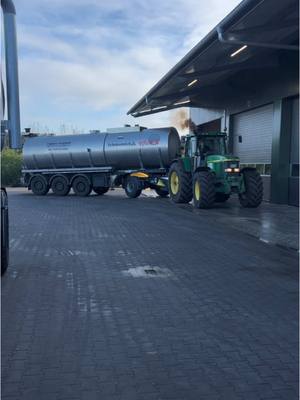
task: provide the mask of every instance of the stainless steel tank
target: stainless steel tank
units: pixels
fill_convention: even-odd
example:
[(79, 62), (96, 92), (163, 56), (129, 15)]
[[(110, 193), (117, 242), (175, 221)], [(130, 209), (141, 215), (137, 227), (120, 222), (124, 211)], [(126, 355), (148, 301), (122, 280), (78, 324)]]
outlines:
[(112, 167), (117, 170), (138, 169), (142, 166), (146, 169), (151, 169), (163, 167), (168, 167), (179, 151), (180, 143), (179, 135), (175, 128), (163, 128), (159, 129), (145, 129), (141, 131), (131, 132), (109, 133), (97, 133), (76, 135), (50, 136), (38, 137), (27, 139), (23, 148), (23, 166), (25, 170), (33, 170), (48, 169), (46, 170), (69, 168), (79, 168)]

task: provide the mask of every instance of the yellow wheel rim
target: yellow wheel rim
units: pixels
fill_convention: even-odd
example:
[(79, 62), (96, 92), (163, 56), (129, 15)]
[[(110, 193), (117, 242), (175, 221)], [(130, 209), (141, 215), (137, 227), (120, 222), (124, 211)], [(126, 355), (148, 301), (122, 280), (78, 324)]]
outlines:
[(199, 201), (201, 196), (201, 192), (200, 185), (198, 181), (195, 182), (194, 193), (195, 197), (197, 201)]
[(179, 178), (176, 171), (173, 171), (171, 174), (171, 180), (170, 185), (171, 183), (171, 188), (172, 194), (176, 195), (178, 193), (179, 189)]

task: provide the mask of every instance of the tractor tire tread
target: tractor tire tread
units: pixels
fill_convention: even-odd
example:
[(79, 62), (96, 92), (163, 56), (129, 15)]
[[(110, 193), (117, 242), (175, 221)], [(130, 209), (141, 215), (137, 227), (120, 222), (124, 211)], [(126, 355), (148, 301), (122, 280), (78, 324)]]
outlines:
[[(176, 200), (172, 195), (172, 200), (177, 203), (188, 203), (192, 200), (193, 196), (192, 183), (192, 175), (189, 173), (184, 171), (183, 167), (182, 167), (181, 163), (175, 163), (172, 169), (172, 167), (171, 166), (170, 173), (171, 173), (173, 169), (176, 169), (179, 176), (180, 176), (181, 182), (180, 192), (177, 197)], [(171, 195), (171, 191), (169, 188), (169, 192)]]
[(194, 176), (194, 180), (199, 179), (201, 188), (201, 196), (199, 204), (199, 208), (211, 208), (215, 200), (216, 193), (215, 192), (215, 181), (214, 176), (211, 172), (207, 171), (198, 171), (200, 172), (196, 172)]
[(240, 195), (240, 201), (243, 207), (254, 208), (258, 207), (261, 203), (263, 198), (263, 184), (262, 179), (260, 175), (257, 171), (253, 170), (254, 171), (247, 171), (243, 172), (245, 180), (246, 189), (246, 193), (244, 195)]

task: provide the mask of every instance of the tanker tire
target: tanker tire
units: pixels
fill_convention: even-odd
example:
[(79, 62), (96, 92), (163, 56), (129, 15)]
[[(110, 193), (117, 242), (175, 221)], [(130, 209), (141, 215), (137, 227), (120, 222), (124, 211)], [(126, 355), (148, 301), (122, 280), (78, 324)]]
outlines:
[(167, 189), (159, 188), (155, 188), (155, 191), (159, 197), (165, 198), (168, 197), (169, 193)]
[(139, 197), (142, 191), (141, 184), (138, 178), (134, 177), (128, 177), (125, 182), (125, 186), (124, 187), (126, 194), (129, 198), (135, 198)]
[(193, 195), (192, 188), (192, 177), (190, 173), (184, 171), (183, 167), (180, 163), (176, 162), (171, 165), (169, 172), (169, 177), (168, 181), (169, 185), (169, 192), (171, 200), (176, 203), (189, 203), (192, 199)]
[(228, 194), (217, 192), (215, 198), (215, 202), (222, 203), (226, 202), (230, 197), (230, 194)]
[(93, 187), (93, 191), (98, 195), (102, 195), (108, 192), (109, 188), (110, 187)]
[(262, 179), (259, 173), (255, 170), (246, 170), (242, 172), (243, 176), (246, 190), (244, 193), (239, 193), (239, 200), (242, 207), (250, 208), (254, 208), (258, 207), (261, 203), (263, 199), (263, 184)]
[(49, 186), (47, 181), (45, 177), (42, 175), (36, 175), (31, 179), (30, 183), (30, 187), (33, 193), (36, 195), (42, 196), (47, 194), (49, 190)]
[(60, 196), (66, 196), (70, 191), (70, 186), (68, 181), (66, 177), (62, 176), (55, 176), (52, 181), (51, 184), (51, 188), (54, 194)]
[(9, 225), (8, 208), (7, 195), (5, 190), (1, 188), (1, 275), (3, 275), (6, 271), (8, 267), (9, 263)]
[(215, 200), (215, 181), (214, 176), (211, 172), (207, 171), (199, 171), (194, 174), (193, 181), (193, 203), (195, 208), (203, 209), (207, 209), (212, 207)]
[(72, 188), (74, 192), (77, 196), (85, 197), (89, 195), (91, 193), (92, 187), (90, 183), (88, 178), (84, 176), (78, 176), (76, 177), (75, 177), (72, 183)]

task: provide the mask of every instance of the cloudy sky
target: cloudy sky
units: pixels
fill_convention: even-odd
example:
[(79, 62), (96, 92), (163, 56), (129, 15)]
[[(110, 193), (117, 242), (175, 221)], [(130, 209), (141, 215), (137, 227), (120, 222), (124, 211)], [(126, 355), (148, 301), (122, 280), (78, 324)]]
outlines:
[(104, 130), (108, 127), (122, 126), (126, 123), (138, 123), (148, 127), (170, 125), (171, 117), (169, 111), (152, 116), (135, 119), (126, 115), (129, 108), (138, 100), (177, 62), (226, 15), (238, 4), (239, 0), (94, 0), (14, 0), (17, 11), (22, 128), (29, 126), (36, 130), (48, 130), (58, 132), (87, 131), (94, 129)]

